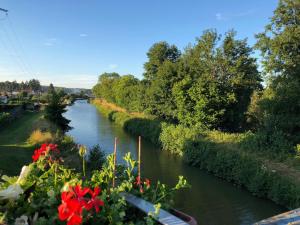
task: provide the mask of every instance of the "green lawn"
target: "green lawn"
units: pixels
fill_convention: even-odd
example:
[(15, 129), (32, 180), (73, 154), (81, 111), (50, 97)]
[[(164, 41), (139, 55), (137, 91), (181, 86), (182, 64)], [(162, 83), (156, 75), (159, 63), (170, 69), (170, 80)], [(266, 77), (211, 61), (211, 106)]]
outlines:
[(26, 112), (23, 116), (4, 128), (0, 128), (0, 174), (14, 175), (18, 175), (23, 165), (31, 161), (31, 156), (33, 152), (33, 146), (32, 146), (26, 142), (31, 133), (37, 126), (39, 122), (43, 120), (42, 117), (42, 112), (37, 113), (35, 112)]

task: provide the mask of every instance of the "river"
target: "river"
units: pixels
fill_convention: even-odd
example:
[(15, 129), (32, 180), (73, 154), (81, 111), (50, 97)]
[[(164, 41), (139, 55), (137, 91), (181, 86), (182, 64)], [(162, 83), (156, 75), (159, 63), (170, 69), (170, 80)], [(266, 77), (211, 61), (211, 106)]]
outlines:
[[(169, 185), (173, 185), (177, 182), (178, 175), (183, 175), (191, 185), (191, 189), (180, 192), (176, 197), (175, 207), (197, 219), (199, 225), (246, 225), (274, 215), (283, 212), (285, 209), (268, 200), (261, 199), (253, 196), (245, 190), (240, 189), (229, 183), (196, 168), (184, 164), (181, 159), (161, 150), (156, 146), (142, 139), (142, 176), (149, 178), (153, 181), (159, 180)], [(91, 147), (97, 144), (108, 154), (113, 152), (114, 138), (118, 137), (118, 162), (122, 162), (122, 157), (125, 153), (130, 151), (136, 159), (137, 153), (137, 137), (126, 133), (121, 127), (105, 118), (95, 107), (84, 100), (78, 100), (73, 105), (68, 107), (65, 117), (71, 120), (70, 125), (74, 128), (67, 133), (72, 136), (76, 142)]]

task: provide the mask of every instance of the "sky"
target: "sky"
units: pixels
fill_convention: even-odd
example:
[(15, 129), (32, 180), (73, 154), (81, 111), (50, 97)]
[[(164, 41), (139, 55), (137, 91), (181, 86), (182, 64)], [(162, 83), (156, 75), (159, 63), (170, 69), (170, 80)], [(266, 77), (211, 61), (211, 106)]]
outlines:
[(195, 39), (200, 36), (205, 29), (216, 29), (220, 35), (231, 29), (236, 30), (238, 38), (247, 38), (250, 45), (255, 43), (255, 34), (263, 31), (279, 1), (277, 0), (253, 0), (249, 1), (237, 0), (147, 0), (105, 0), (53, 0), (49, 1), (31, 0), (0, 0), (0, 7), (9, 10), (8, 15), (0, 11), (0, 81), (11, 80), (24, 81), (34, 78), (39, 79), (44, 86), (52, 83), (56, 86), (83, 88), (90, 88), (96, 84), (99, 75), (104, 72), (117, 72), (121, 74), (132, 74), (142, 80), (143, 74), (143, 65), (147, 60), (146, 53), (153, 44), (160, 41), (166, 41), (171, 44), (175, 44), (182, 52), (188, 44), (195, 44)]

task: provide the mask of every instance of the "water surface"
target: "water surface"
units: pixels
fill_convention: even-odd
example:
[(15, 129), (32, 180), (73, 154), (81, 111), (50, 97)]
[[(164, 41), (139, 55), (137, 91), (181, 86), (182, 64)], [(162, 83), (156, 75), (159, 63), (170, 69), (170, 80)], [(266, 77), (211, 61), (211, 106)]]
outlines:
[[(160, 180), (169, 185), (174, 185), (177, 181), (179, 175), (184, 175), (192, 186), (192, 188), (179, 193), (176, 197), (176, 208), (195, 217), (199, 225), (247, 225), (282, 212), (286, 210), (268, 200), (256, 198), (246, 191), (238, 188), (231, 184), (196, 168), (184, 164), (181, 159), (161, 150), (156, 146), (144, 140), (142, 142), (142, 176), (150, 178), (152, 180)], [(84, 100), (77, 100), (75, 104), (69, 107), (65, 115), (71, 122), (72, 129), (69, 133), (78, 143), (86, 145), (90, 147), (99, 144), (106, 153), (112, 153), (114, 144), (114, 138), (118, 137), (118, 161), (121, 162), (122, 158), (126, 152), (130, 151), (135, 159), (137, 155), (137, 137), (126, 133), (121, 127), (105, 118), (93, 105), (89, 104)]]

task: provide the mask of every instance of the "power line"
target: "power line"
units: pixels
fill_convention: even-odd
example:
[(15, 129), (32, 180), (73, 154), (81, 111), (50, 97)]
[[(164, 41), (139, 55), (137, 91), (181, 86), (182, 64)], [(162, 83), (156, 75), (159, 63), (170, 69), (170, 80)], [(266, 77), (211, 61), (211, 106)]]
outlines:
[[(21, 73), (26, 74), (28, 73), (26, 72), (16, 56), (16, 54), (14, 53), (10, 54), (9, 55), (15, 63), (16, 67), (20, 70)], [(6, 38), (5, 39), (5, 35), (0, 35), (0, 40), (2, 44), (6, 50), (7, 53), (11, 52), (10, 51), (9, 43), (8, 42)], [(2, 33), (4, 34), (3, 31)]]
[(2, 11), (6, 13), (7, 14), (8, 14), (8, 10), (1, 8), (0, 7), (0, 11)]
[[(17, 34), (16, 30), (15, 30), (12, 22), (9, 16), (10, 15), (7, 15), (8, 21), (9, 24), (13, 35), (19, 48), (24, 57), (28, 59), (28, 58), (25, 52), (21, 41), (20, 40), (20, 39)], [(32, 73), (32, 75), (35, 75), (35, 73), (30, 63), (29, 62), (28, 60), (26, 64), (26, 61), (23, 62), (25, 62), (25, 66), (30, 70), (28, 71)]]
[(33, 71), (32, 67), (22, 56), (26, 57), (26, 55), (23, 47), (11, 20), (8, 14), (8, 10), (1, 8), (0, 7), (0, 11), (2, 11), (6, 13), (6, 18), (8, 22), (7, 27), (6, 27), (4, 23), (2, 27), (4, 32), (5, 33), (6, 33), (5, 37), (8, 39), (6, 41), (4, 37), (2, 38), (3, 42), (9, 52), (9, 49), (7, 43), (9, 43), (10, 47), (14, 54), (10, 54), (23, 73), (27, 74), (33, 77), (35, 77), (35, 73)]
[(27, 75), (31, 75), (30, 74), (26, 68), (26, 67), (24, 64), (24, 63), (19, 55), (16, 47), (13, 42), (7, 29), (5, 26), (5, 24), (3, 24), (2, 29), (2, 33), (5, 35), (1, 35), (1, 39), (3, 44), (7, 51), (7, 52), (15, 62), (17, 67), (19, 67), (21, 71), (22, 72)]

